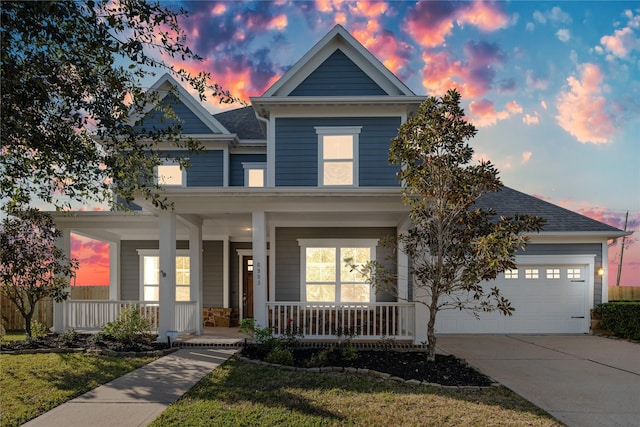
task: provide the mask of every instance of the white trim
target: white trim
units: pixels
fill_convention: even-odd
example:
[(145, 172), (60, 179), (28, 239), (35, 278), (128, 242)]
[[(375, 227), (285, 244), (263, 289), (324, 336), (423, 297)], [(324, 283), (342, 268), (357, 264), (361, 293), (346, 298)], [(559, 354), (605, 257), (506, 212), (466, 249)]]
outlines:
[[(159, 184), (159, 174), (158, 167), (161, 166), (179, 166), (181, 173), (181, 185), (167, 184), (160, 184), (164, 188), (182, 188), (187, 187), (187, 173), (186, 169), (182, 167), (177, 159), (173, 159), (163, 158), (161, 164), (154, 167), (154, 177), (156, 184)], [(182, 158), (182, 160), (189, 160), (189, 158)]]
[[(359, 187), (359, 136), (363, 126), (315, 126), (317, 136), (318, 168), (318, 187), (342, 187), (346, 188), (353, 187)], [(348, 185), (324, 185), (324, 165), (326, 161), (324, 158), (324, 136), (352, 136), (352, 184)]]
[(244, 186), (249, 188), (249, 172), (252, 170), (263, 170), (263, 187), (254, 186), (250, 188), (261, 188), (267, 186), (267, 162), (242, 162), (244, 173)]
[(238, 273), (238, 296), (239, 318), (241, 321), (244, 317), (243, 308), (243, 273), (243, 256), (252, 256), (253, 254), (252, 249), (238, 249), (236, 250), (238, 257), (239, 262)]
[[(306, 249), (310, 247), (319, 248), (367, 248), (371, 249), (370, 258), (373, 261), (377, 259), (377, 247), (379, 243), (379, 239), (369, 239), (365, 238), (359, 239), (351, 239), (347, 238), (343, 239), (332, 239), (302, 238), (297, 240), (300, 247), (300, 302), (306, 302)], [(369, 302), (376, 303), (376, 294), (373, 286), (369, 285)], [(336, 302), (340, 302), (338, 285), (336, 288)], [(336, 260), (336, 264), (341, 264), (341, 260)], [(339, 283), (343, 283), (340, 279)]]

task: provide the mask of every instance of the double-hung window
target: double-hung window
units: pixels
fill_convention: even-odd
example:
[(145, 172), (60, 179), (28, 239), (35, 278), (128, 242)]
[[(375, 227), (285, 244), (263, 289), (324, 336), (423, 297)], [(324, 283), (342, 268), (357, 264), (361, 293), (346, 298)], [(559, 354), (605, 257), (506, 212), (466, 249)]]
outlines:
[[(160, 276), (159, 259), (159, 254), (158, 250), (144, 250), (142, 249), (138, 251), (140, 259), (140, 296), (143, 301), (159, 301), (159, 280)], [(176, 253), (176, 276), (175, 280), (176, 292), (176, 301), (190, 301), (190, 259), (188, 255), (188, 250), (178, 250)]]
[(324, 187), (334, 186), (347, 187), (353, 187), (358, 186), (358, 171), (359, 135), (362, 127), (315, 127), (318, 138), (318, 185)]
[(164, 186), (182, 187), (186, 186), (186, 172), (177, 161), (171, 160), (166, 160), (161, 164), (155, 167), (155, 173), (157, 184)]
[(370, 302), (375, 299), (370, 285), (364, 276), (356, 270), (352, 270), (345, 260), (350, 259), (352, 264), (363, 265), (370, 261), (375, 260), (378, 239), (339, 240), (331, 239), (299, 239), (301, 250), (301, 291), (303, 299), (308, 302), (342, 302), (365, 303)]

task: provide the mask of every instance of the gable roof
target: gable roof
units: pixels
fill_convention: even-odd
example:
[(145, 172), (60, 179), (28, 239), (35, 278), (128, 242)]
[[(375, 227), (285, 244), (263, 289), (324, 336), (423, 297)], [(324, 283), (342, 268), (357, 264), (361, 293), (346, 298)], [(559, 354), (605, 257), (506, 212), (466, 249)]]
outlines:
[(212, 133), (217, 134), (229, 134), (230, 132), (204, 108), (204, 106), (188, 93), (186, 89), (166, 72), (148, 91), (157, 93), (157, 102), (155, 105), (151, 104), (147, 105), (141, 114), (136, 117), (133, 117), (133, 121), (137, 121), (143, 116), (150, 113), (153, 110), (166, 98), (170, 95), (174, 96), (199, 120), (201, 125)]
[(283, 76), (264, 93), (261, 97), (278, 97), (287, 96), (319, 66), (339, 48), (346, 55), (369, 77), (389, 95), (416, 96), (413, 92), (345, 29), (341, 25), (337, 25), (328, 33), (310, 50), (286, 72)]
[(543, 228), (543, 233), (577, 233), (600, 234), (608, 238), (615, 238), (630, 234), (611, 226), (577, 213), (508, 187), (503, 187), (501, 191), (485, 194), (476, 202), (476, 206), (487, 209), (492, 207), (500, 216), (529, 215), (535, 215), (547, 219), (546, 223)]

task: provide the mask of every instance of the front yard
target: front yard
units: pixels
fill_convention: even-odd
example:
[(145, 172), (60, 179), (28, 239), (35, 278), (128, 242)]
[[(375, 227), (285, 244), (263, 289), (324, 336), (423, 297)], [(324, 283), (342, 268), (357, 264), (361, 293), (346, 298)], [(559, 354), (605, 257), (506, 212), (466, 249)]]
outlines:
[(410, 425), (435, 426), (562, 426), (546, 413), (504, 387), (495, 387), (479, 390), (461, 390), (403, 384), (356, 374), (306, 374), (257, 365), (232, 359), (204, 378), (180, 400), (169, 407), (151, 426), (201, 426), (274, 425), (283, 426), (340, 425), (401, 426)]
[(124, 358), (120, 357), (109, 357), (72, 353), (48, 353), (44, 354), (0, 355), (0, 396), (2, 411), (0, 427), (18, 426), (59, 405), (96, 387), (152, 361), (153, 357)]

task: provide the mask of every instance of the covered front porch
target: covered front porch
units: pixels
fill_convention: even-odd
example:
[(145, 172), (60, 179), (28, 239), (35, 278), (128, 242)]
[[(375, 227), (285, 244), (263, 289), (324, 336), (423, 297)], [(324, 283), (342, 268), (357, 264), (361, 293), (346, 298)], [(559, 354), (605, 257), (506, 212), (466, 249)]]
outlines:
[[(330, 340), (346, 333), (359, 340), (394, 339), (419, 343), (426, 340), (415, 326), (422, 324), (423, 314), (420, 305), (405, 301), (408, 294), (407, 261), (400, 253), (397, 259), (398, 273), (400, 298), (381, 297), (372, 291), (368, 300), (353, 302), (341, 302), (338, 292), (335, 302), (315, 302), (305, 297), (305, 279), (300, 267), (301, 249), (304, 244), (324, 239), (357, 242), (379, 241), (384, 233), (398, 233), (406, 227), (407, 216), (395, 189), (360, 189), (357, 195), (350, 191), (322, 191), (312, 196), (302, 189), (218, 189), (214, 192), (181, 190), (170, 197), (174, 204), (173, 210), (155, 210), (150, 206), (143, 206), (147, 211), (131, 214), (116, 212), (85, 212), (72, 217), (59, 215), (56, 222), (65, 232), (65, 244), (69, 245), (69, 232), (77, 233), (110, 243), (111, 267), (109, 300), (71, 300), (56, 305), (55, 329), (97, 330), (117, 318), (120, 312), (129, 307), (135, 307), (150, 320), (152, 331), (164, 341), (169, 333), (201, 335), (205, 332), (203, 314), (213, 307), (232, 312), (239, 319), (252, 317), (260, 327), (272, 327), (276, 335), (285, 334), (288, 327), (296, 327), (306, 339)], [(144, 276), (148, 267), (145, 257), (155, 257), (157, 283), (148, 283)], [(176, 257), (185, 257), (188, 268), (186, 273), (176, 266)]]

